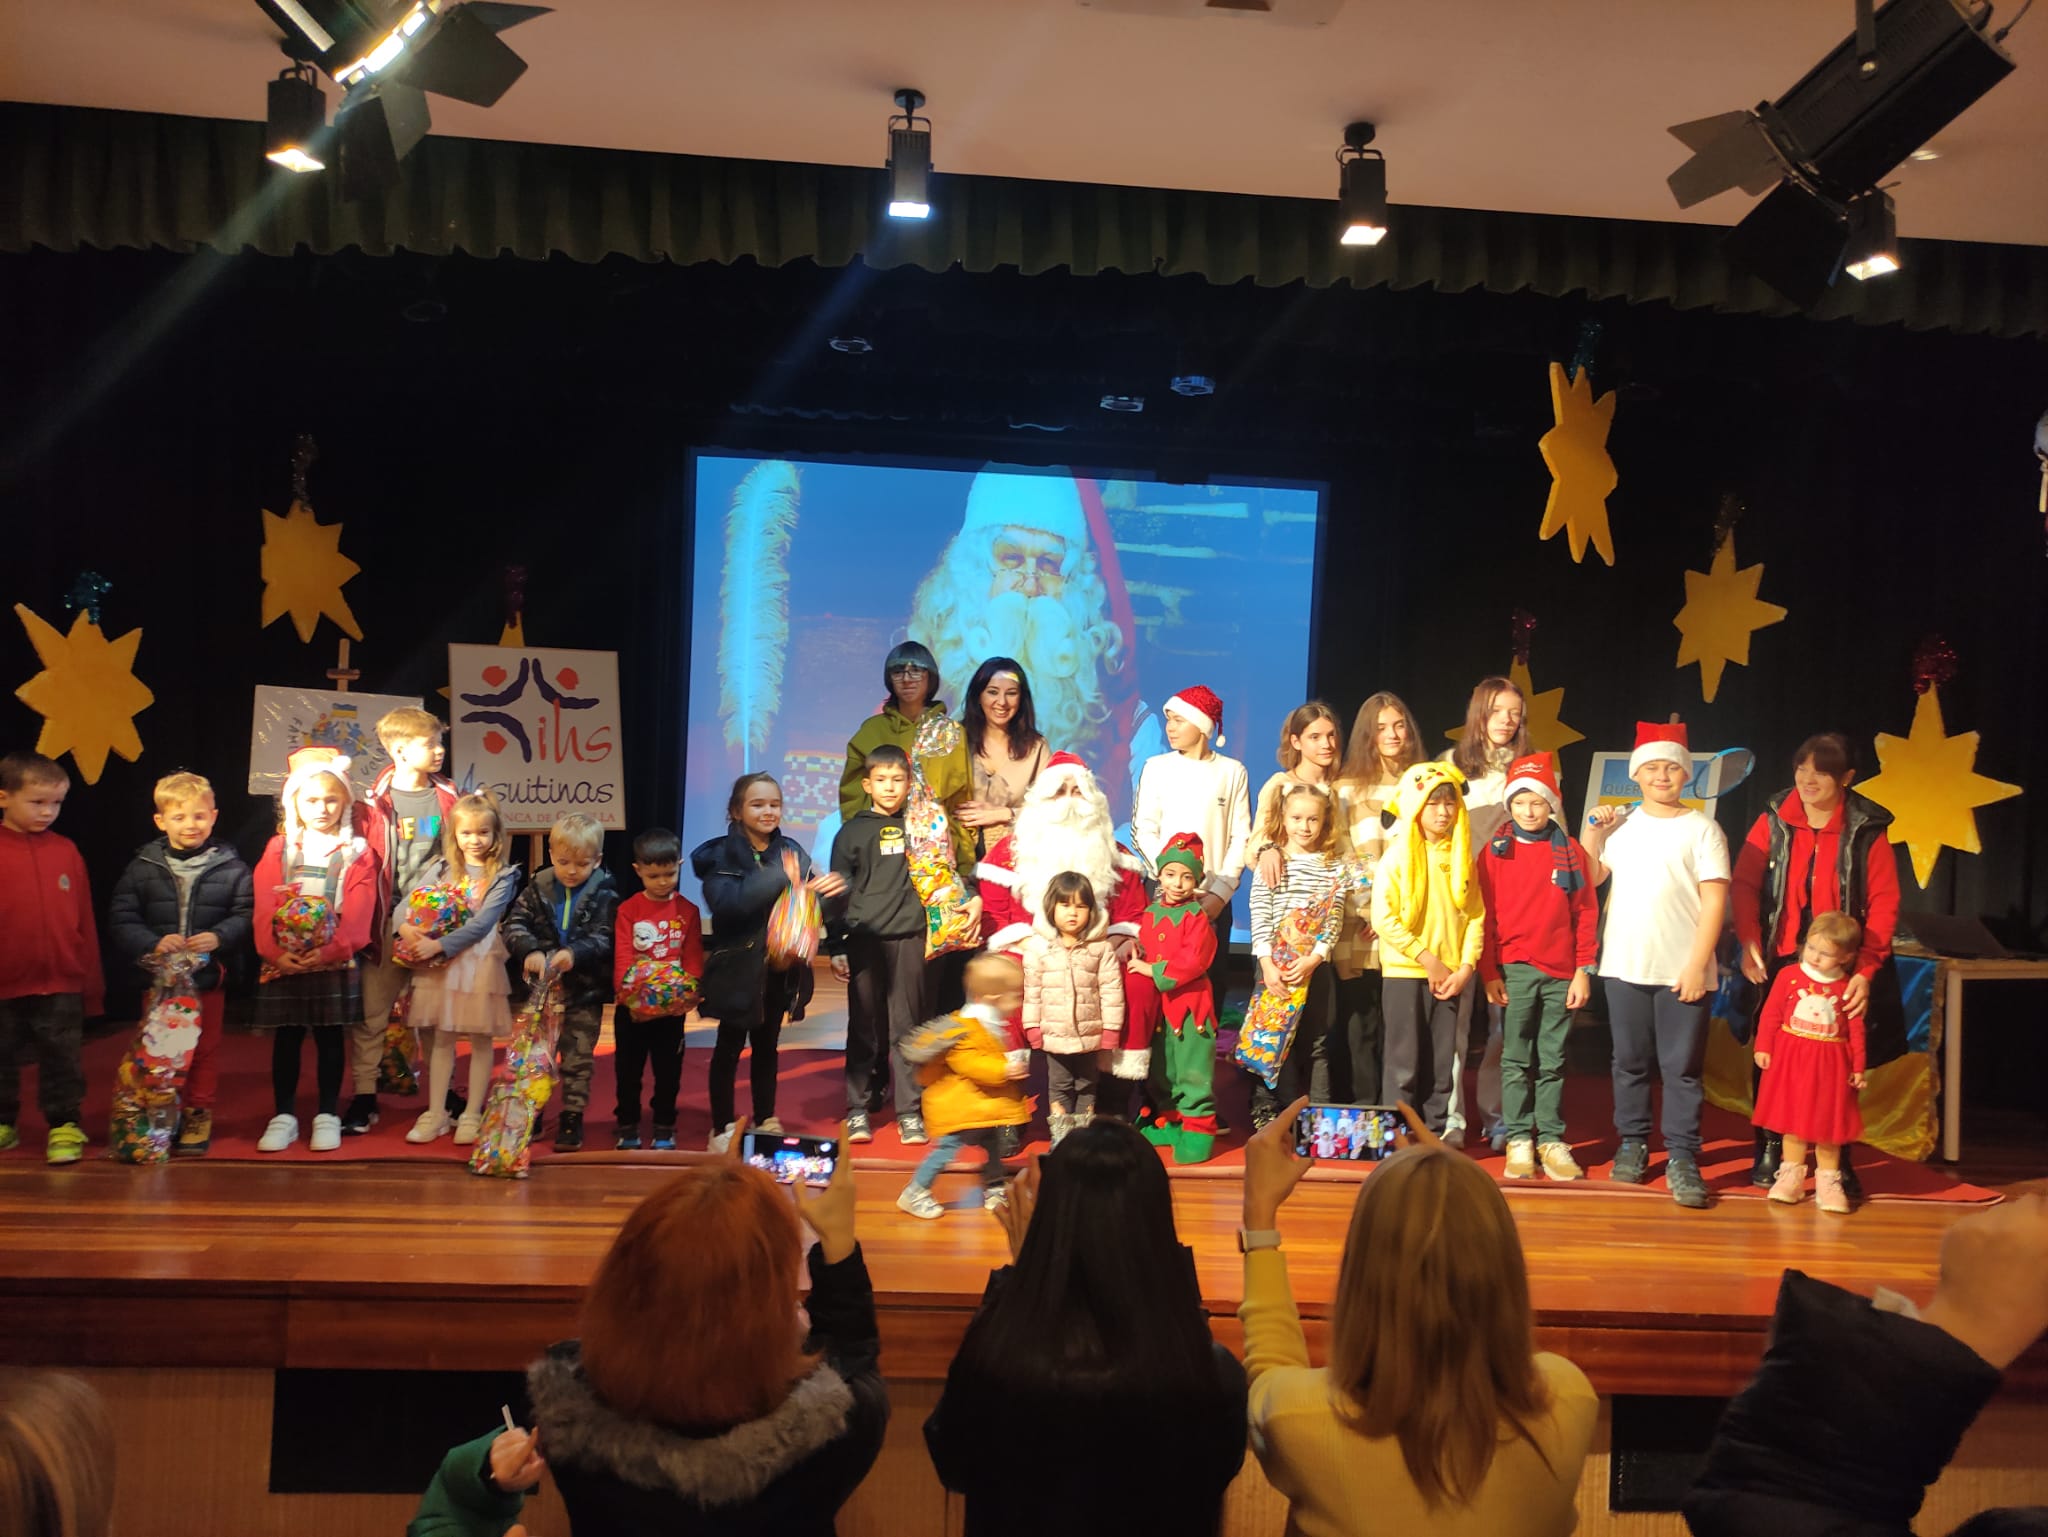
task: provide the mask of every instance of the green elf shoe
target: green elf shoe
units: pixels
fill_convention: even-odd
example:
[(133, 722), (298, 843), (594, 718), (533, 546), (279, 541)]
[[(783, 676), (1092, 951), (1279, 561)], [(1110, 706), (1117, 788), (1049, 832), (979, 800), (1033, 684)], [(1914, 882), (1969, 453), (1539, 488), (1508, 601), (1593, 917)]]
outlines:
[(1174, 1145), (1174, 1160), (1176, 1164), (1198, 1164), (1208, 1161), (1214, 1156), (1216, 1137), (1211, 1134), (1191, 1131), (1181, 1128)]
[(1181, 1137), (1181, 1129), (1177, 1124), (1157, 1120), (1139, 1129), (1141, 1134), (1151, 1145), (1173, 1149), (1178, 1162)]

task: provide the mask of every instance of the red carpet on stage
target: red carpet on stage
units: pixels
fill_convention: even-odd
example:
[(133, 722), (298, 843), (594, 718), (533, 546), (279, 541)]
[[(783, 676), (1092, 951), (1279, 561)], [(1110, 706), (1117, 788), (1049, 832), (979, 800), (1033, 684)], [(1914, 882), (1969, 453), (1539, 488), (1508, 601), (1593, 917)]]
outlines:
[[(366, 1136), (345, 1137), (338, 1153), (311, 1154), (305, 1145), (313, 1107), (313, 1056), (306, 1048), (299, 1107), (302, 1140), (283, 1154), (258, 1154), (254, 1147), (271, 1113), (269, 1037), (230, 1033), (221, 1052), (212, 1159), (269, 1161), (410, 1160), (457, 1162), (459, 1150), (447, 1139), (419, 1147), (404, 1140), (424, 1100), (382, 1096), (382, 1120)], [(1576, 1156), (1591, 1178), (1565, 1185), (1539, 1180), (1504, 1181), (1504, 1158), (1483, 1145), (1467, 1151), (1509, 1188), (1567, 1196), (1594, 1192), (1665, 1197), (1662, 1148), (1653, 1141), (1652, 1182), (1642, 1187), (1619, 1186), (1604, 1180), (1617, 1144), (1612, 1130), (1609, 1079), (1577, 1074), (1567, 1080), (1566, 1119), (1572, 1130)], [(844, 1113), (842, 1058), (838, 1050), (786, 1048), (780, 1054), (779, 1118), (793, 1132), (827, 1133)], [(1970, 1203), (2000, 1200), (1997, 1192), (1956, 1180), (1939, 1169), (1859, 1148), (1856, 1167), (1868, 1196)], [(1717, 1195), (1762, 1199), (1748, 1181), (1752, 1142), (1748, 1121), (1708, 1104), (1703, 1115), (1702, 1173)], [(1232, 1130), (1211, 1162), (1197, 1166), (1168, 1165), (1176, 1177), (1235, 1177), (1249, 1124), (1244, 1074), (1220, 1060), (1217, 1071), (1219, 1110)], [(87, 1042), (84, 1065), (89, 1086), (83, 1122), (92, 1144), (88, 1156), (103, 1156), (115, 1069), (130, 1035), (119, 1029)], [(614, 1134), (615, 1080), (609, 1044), (599, 1050), (586, 1126), (586, 1155), (557, 1155), (542, 1141), (535, 1160), (586, 1156), (610, 1151)], [(706, 1076), (710, 1053), (693, 1043), (685, 1054), (678, 1146), (703, 1150), (709, 1133)], [(901, 1147), (888, 1110), (877, 1117), (876, 1139), (856, 1156), (862, 1166), (910, 1169), (923, 1149)], [(43, 1128), (32, 1107), (22, 1146), (0, 1158), (41, 1158)], [(1367, 1165), (1325, 1164), (1311, 1178), (1362, 1178)], [(35, 1106), (33, 1069), (24, 1072), (24, 1105)], [(747, 1073), (744, 1060), (739, 1073), (740, 1108), (745, 1113)], [(1042, 1114), (1029, 1133), (1043, 1151), (1045, 1132)], [(466, 1084), (466, 1065), (457, 1062), (455, 1083)], [(1043, 1099), (1042, 1067), (1033, 1089)], [(978, 1167), (978, 1153), (959, 1166)]]

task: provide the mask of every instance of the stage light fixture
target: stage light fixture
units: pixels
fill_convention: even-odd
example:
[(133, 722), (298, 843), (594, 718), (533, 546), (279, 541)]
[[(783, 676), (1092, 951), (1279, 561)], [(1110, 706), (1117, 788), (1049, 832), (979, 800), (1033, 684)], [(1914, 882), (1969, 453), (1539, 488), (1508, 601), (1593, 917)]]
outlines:
[(1188, 373), (1174, 376), (1170, 383), (1171, 390), (1178, 395), (1190, 398), (1209, 396), (1215, 394), (1216, 382), (1212, 376), (1199, 373)]
[(400, 164), (430, 128), (430, 112), (422, 91), (390, 79), (348, 93), (336, 115), (335, 133), (338, 147), (338, 167), (342, 197), (351, 201), (382, 197), (400, 181)]
[(1893, 201), (1887, 193), (1879, 190), (1868, 193), (1852, 202), (1848, 211), (1848, 238), (1844, 258), (1844, 270), (1860, 282), (1899, 271), (1901, 267)]
[(1377, 133), (1374, 123), (1356, 122), (1346, 125), (1344, 146), (1336, 153), (1340, 169), (1339, 219), (1341, 244), (1349, 246), (1377, 246), (1388, 232), (1388, 214), (1385, 160), (1380, 151), (1368, 148)]
[(887, 163), (889, 190), (887, 213), (892, 218), (923, 220), (930, 216), (929, 184), (931, 173), (931, 121), (917, 115), (927, 98), (915, 88), (900, 88), (893, 95), (900, 112), (889, 119), (889, 155)]
[(1106, 411), (1124, 414), (1141, 414), (1145, 408), (1145, 397), (1141, 395), (1106, 393), (1099, 399), (1099, 407)]
[(305, 173), (325, 169), (324, 150), (319, 143), (325, 127), (325, 100), (310, 64), (297, 62), (269, 83), (266, 126), (266, 158), (290, 171)]
[(1749, 109), (1675, 125), (1668, 131), (1695, 153), (1667, 179), (1678, 206), (1689, 207), (1731, 189), (1769, 195), (1732, 231), (1725, 245), (1728, 256), (1797, 304), (1815, 303), (1842, 267), (1852, 211), (1875, 193), (1879, 179), (1918, 150), (2015, 68), (2001, 44), (2007, 29), (1991, 33), (1992, 5), (1979, 0), (1856, 0), (1856, 30), (1780, 98)]

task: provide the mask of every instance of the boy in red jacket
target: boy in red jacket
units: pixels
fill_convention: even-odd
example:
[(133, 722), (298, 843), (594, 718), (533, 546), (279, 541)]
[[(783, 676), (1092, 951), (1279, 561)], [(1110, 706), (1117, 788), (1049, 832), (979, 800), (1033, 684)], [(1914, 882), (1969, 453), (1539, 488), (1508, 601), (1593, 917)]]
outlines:
[(47, 1128), (46, 1158), (54, 1166), (80, 1161), (87, 1140), (78, 1123), (84, 1087), (81, 1058), (83, 1019), (104, 1012), (104, 981), (89, 885), (80, 853), (69, 839), (51, 831), (70, 787), (69, 775), (57, 762), (36, 752), (16, 752), (0, 757), (0, 932), (6, 939), (0, 946), (0, 1151), (19, 1145), (20, 1065), (31, 1054), (39, 1070), (38, 1097)]
[[(641, 1148), (640, 1107), (643, 1070), (652, 1065), (652, 1145), (659, 1150), (674, 1149), (686, 1017), (697, 1004), (705, 968), (700, 910), (677, 893), (681, 848), (677, 833), (656, 827), (635, 836), (632, 863), (643, 889), (617, 905), (614, 923), (615, 1068), (617, 1096), (617, 1149), (634, 1150)], [(764, 1123), (755, 1129), (774, 1132), (781, 1126)]]
[(1562, 1108), (1565, 1051), (1572, 1011), (1586, 1005), (1598, 943), (1598, 905), (1582, 847), (1563, 830), (1562, 802), (1547, 753), (1517, 758), (1510, 766), (1504, 795), (1511, 815), (1481, 852), (1477, 870), (1487, 915), (1480, 971), (1489, 1002), (1506, 1007), (1501, 1068), (1503, 1116), (1508, 1137), (1506, 1174), (1511, 1178), (1534, 1178), (1539, 1161), (1548, 1178), (1565, 1182), (1583, 1177), (1566, 1137)]

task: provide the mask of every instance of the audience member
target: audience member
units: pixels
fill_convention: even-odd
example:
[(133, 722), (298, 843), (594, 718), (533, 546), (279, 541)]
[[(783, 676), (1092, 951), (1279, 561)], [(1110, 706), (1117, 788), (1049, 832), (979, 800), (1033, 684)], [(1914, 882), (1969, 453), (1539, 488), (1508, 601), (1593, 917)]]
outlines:
[(76, 1377), (45, 1371), (0, 1369), (0, 1532), (10, 1537), (108, 1537), (114, 1496), (114, 1432), (105, 1404), (90, 1385)]
[(518, 1520), (526, 1496), (536, 1488), (546, 1465), (533, 1434), (521, 1428), (496, 1429), (451, 1450), (424, 1495), (421, 1506), (406, 1530), (406, 1537), (527, 1537), (527, 1530)]

